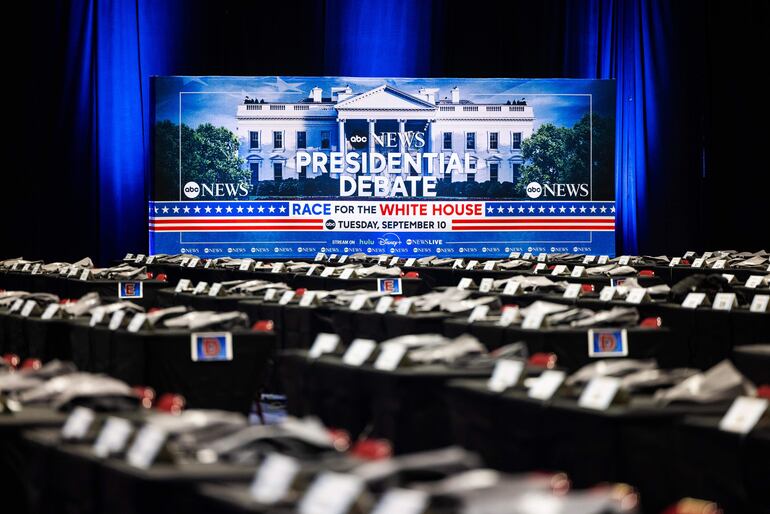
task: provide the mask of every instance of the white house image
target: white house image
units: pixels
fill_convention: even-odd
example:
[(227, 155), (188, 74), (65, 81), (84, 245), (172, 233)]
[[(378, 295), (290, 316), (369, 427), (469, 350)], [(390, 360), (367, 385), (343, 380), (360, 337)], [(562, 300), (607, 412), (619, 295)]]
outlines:
[[(237, 108), (237, 135), (241, 143), (241, 155), (245, 158), (252, 173), (252, 182), (317, 176), (309, 168), (297, 169), (295, 155), (298, 150), (310, 152), (408, 152), (416, 156), (426, 153), (456, 153), (463, 161), (467, 153), (475, 173), (451, 172), (452, 181), (516, 181), (518, 168), (522, 163), (521, 142), (532, 135), (534, 124), (534, 110), (524, 102), (508, 99), (502, 103), (477, 103), (460, 99), (460, 91), (456, 86), (441, 100), (438, 88), (423, 88), (412, 94), (387, 85), (382, 85), (355, 95), (349, 86), (331, 87), (330, 97), (324, 97), (321, 88), (314, 87), (307, 98), (295, 103), (265, 102), (248, 99)], [(410, 138), (384, 138), (385, 133), (410, 134)]]

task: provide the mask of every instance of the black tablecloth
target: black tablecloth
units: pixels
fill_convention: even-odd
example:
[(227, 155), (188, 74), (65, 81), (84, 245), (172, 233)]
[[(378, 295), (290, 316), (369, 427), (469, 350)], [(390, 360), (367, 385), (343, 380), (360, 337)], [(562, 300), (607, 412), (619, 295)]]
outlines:
[(355, 438), (365, 431), (371, 436), (390, 439), (397, 454), (442, 447), (451, 443), (450, 434), (447, 430), (449, 419), (443, 392), (445, 383), (454, 378), (489, 376), (490, 370), (453, 369), (439, 365), (400, 368), (392, 372), (378, 370), (369, 365), (358, 367), (345, 365), (339, 357), (325, 356), (314, 360), (308, 359), (305, 351), (283, 351), (281, 358), (281, 374), (286, 390), (289, 414), (301, 416), (310, 414), (318, 416), (329, 426), (346, 429)]
[(770, 385), (770, 335), (767, 344), (760, 344), (734, 347), (731, 358), (737, 369), (753, 382), (757, 385)]
[(602, 481), (625, 482), (639, 488), (645, 512), (660, 512), (663, 507), (680, 499), (679, 478), (671, 463), (677, 447), (677, 420), (689, 413), (727, 410), (726, 404), (713, 407), (693, 406), (671, 406), (660, 408), (645, 400), (634, 406), (611, 406), (606, 412), (579, 408), (574, 399), (558, 398), (548, 402), (529, 399), (523, 390), (510, 390), (502, 394), (489, 392), (483, 380), (461, 380), (450, 383), (446, 389), (450, 408), (452, 430), (457, 443), (480, 453), (487, 464), (495, 468), (513, 472), (540, 469), (566, 472), (577, 487), (589, 486)]

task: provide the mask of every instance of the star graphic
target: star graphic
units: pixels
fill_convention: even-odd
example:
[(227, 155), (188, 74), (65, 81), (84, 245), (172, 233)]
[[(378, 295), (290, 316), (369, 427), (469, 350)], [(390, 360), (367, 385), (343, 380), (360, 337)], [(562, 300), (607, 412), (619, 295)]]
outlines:
[(154, 211), (157, 215), (158, 211), (158, 208), (156, 207), (154, 207)]
[(199, 213), (201, 210), (201, 208), (197, 206), (194, 208), (194, 212), (197, 213)]
[(228, 213), (231, 213), (233, 210), (231, 206), (229, 206), (226, 208), (226, 212)]
[(586, 211), (586, 207), (585, 206), (581, 206), (580, 208), (580, 212), (583, 213), (587, 212)]
[(491, 213), (493, 212), (493, 207), (489, 206), (487, 209), (488, 212)]
[(575, 213), (576, 211), (576, 210), (575, 206), (570, 206), (570, 213)]
[(560, 205), (559, 210), (560, 213), (564, 213), (566, 210), (567, 209), (563, 206), (561, 206)]
[(533, 213), (535, 210), (535, 208), (533, 207), (529, 207), (528, 210), (529, 213)]
[(242, 213), (244, 209), (242, 209), (244, 208), (240, 206), (235, 210), (239, 213)]
[(248, 214), (249, 213), (253, 213), (254, 209), (253, 206), (249, 206), (247, 209)]
[(262, 213), (265, 210), (263, 206), (260, 205), (258, 209), (258, 212)]
[(499, 207), (497, 208), (499, 209), (497, 209), (499, 213), (500, 213), (504, 212), (504, 208), (501, 206)]
[(180, 208), (176, 206), (173, 208), (173, 212), (176, 213), (178, 213), (180, 209), (178, 209)]
[(185, 206), (183, 210), (184, 210), (185, 213), (189, 213), (190, 212), (190, 208), (187, 206)]
[(597, 209), (596, 208), (595, 206), (591, 206), (590, 211), (591, 213), (595, 213)]
[(607, 208), (604, 206), (602, 206), (600, 210), (603, 214), (604, 213), (607, 211)]
[(268, 210), (272, 213), (275, 212), (275, 208), (271, 205)]
[(164, 206), (162, 210), (163, 213), (168, 213), (169, 211), (168, 207), (166, 207)]
[(217, 206), (215, 209), (216, 214), (217, 213), (221, 213), (222, 211), (222, 210), (221, 206)]
[(519, 213), (523, 213), (525, 210), (526, 209), (522, 206), (521, 205), (518, 209)]
[(613, 207), (615, 206), (611, 207), (610, 211), (611, 213), (615, 213), (616, 211), (615, 207)]
[(507, 210), (508, 210), (509, 213), (513, 213), (514, 212), (514, 208), (511, 206), (509, 206)]
[(210, 213), (212, 210), (210, 206), (206, 206), (205, 211), (206, 213)]
[(286, 211), (286, 208), (283, 206), (282, 205), (279, 209), (279, 211), (283, 213), (284, 212)]
[(545, 212), (545, 208), (544, 206), (540, 206), (538, 210), (540, 214)]
[(551, 213), (555, 213), (556, 210), (554, 206), (550, 206), (549, 208), (549, 212)]

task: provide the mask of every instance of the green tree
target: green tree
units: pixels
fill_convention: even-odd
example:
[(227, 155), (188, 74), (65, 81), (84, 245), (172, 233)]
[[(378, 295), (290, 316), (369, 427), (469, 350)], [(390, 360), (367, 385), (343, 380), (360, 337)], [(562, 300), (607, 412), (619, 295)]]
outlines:
[(171, 200), (178, 199), (179, 193), (179, 127), (170, 121), (164, 120), (156, 124), (154, 136), (154, 187), (153, 198), (160, 200)]

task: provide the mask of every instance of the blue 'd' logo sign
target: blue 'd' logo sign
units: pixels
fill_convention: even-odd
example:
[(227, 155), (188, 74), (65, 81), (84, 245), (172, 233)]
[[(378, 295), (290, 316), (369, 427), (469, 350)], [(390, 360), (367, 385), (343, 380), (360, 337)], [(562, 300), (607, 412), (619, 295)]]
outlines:
[(193, 361), (229, 361), (233, 358), (231, 333), (227, 332), (211, 332), (209, 333), (195, 333), (191, 334), (191, 356)]
[(402, 286), (402, 280), (399, 278), (377, 278), (378, 286), (378, 291), (390, 295), (401, 295), (403, 291)]
[(132, 281), (128, 282), (118, 282), (118, 297), (122, 299), (139, 298), (143, 298), (143, 283), (140, 281)]
[(592, 329), (588, 331), (589, 357), (624, 357), (628, 355), (628, 346), (627, 331), (624, 329)]

